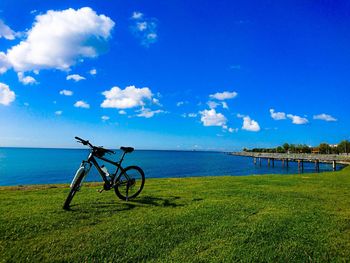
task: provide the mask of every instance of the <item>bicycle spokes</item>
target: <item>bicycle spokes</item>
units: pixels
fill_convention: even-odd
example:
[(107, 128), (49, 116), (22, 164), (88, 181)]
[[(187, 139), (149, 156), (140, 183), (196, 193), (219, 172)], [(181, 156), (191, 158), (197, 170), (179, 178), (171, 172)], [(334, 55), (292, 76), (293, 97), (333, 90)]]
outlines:
[(141, 182), (140, 174), (135, 171), (132, 171), (132, 170), (122, 174), (117, 183), (119, 190), (124, 194), (126, 199), (130, 198), (129, 197), (134, 195), (139, 189), (138, 183), (139, 185)]

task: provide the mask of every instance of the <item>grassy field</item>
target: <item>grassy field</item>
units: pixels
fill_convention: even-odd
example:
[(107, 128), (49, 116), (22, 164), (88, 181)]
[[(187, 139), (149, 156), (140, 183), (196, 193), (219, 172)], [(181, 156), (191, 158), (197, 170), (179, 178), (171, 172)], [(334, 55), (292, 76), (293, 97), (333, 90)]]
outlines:
[(350, 166), (341, 171), (318, 174), (256, 176), (238, 177), (208, 177), (177, 179), (148, 179), (141, 196), (134, 201), (126, 203), (118, 200), (113, 191), (97, 193), (98, 187), (91, 185), (83, 187), (73, 200), (71, 211), (65, 211), (61, 208), (69, 189), (65, 186), (0, 187), (0, 261), (7, 262), (69, 261), (108, 262), (230, 262), (235, 261), (254, 262), (321, 262), (330, 261), (337, 262), (350, 260)]

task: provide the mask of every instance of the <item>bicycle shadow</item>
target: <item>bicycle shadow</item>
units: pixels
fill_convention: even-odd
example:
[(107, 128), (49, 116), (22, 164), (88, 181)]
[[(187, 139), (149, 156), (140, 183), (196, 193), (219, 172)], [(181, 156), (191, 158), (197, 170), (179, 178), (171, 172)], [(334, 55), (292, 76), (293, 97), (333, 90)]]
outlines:
[[(124, 211), (128, 211), (142, 206), (169, 207), (175, 208), (176, 207), (182, 207), (186, 205), (186, 204), (176, 202), (182, 198), (177, 196), (173, 196), (166, 198), (150, 196), (144, 196), (128, 201), (117, 201), (113, 200), (109, 201), (95, 201), (91, 203), (87, 204), (80, 203), (72, 204), (66, 211), (72, 212), (87, 213), (91, 214), (92, 213), (102, 213), (106, 212), (111, 213), (115, 213)], [(198, 201), (203, 199), (194, 200), (191, 201)]]
[(118, 203), (114, 201), (109, 201), (111, 202), (95, 202), (91, 203), (87, 206), (84, 204), (75, 204), (71, 205), (69, 209), (65, 211), (74, 212), (93, 214), (96, 213), (96, 214), (105, 213), (114, 213), (131, 210), (137, 207), (136, 205), (129, 202), (119, 203)]
[[(86, 213), (101, 213), (106, 212), (111, 213), (115, 213), (132, 210), (138, 207), (162, 207), (173, 208), (186, 206), (187, 204), (183, 203), (179, 203), (182, 197), (176, 196), (163, 197), (147, 196), (141, 196), (126, 202), (126, 201), (113, 200), (109, 201), (101, 201), (97, 200), (92, 203), (86, 204), (79, 203), (73, 204), (70, 207), (67, 211), (73, 212)], [(204, 199), (199, 198), (190, 200), (193, 202), (200, 201)]]
[(186, 205), (184, 204), (180, 204), (175, 202), (175, 201), (180, 199), (180, 197), (176, 196), (168, 197), (170, 198), (165, 198), (149, 196), (144, 196), (131, 201), (129, 202), (140, 204), (153, 206), (162, 207), (181, 207)]

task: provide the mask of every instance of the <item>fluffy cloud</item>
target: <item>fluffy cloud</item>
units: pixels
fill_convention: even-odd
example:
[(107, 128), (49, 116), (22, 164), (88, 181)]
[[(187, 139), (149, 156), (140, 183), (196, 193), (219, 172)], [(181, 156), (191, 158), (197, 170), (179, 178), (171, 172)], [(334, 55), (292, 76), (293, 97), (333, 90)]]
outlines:
[(0, 104), (4, 105), (6, 106), (11, 104), (15, 99), (15, 94), (14, 92), (10, 90), (9, 86), (3, 83), (0, 83)]
[(60, 111), (55, 111), (55, 115), (59, 116), (62, 115), (63, 111), (59, 110)]
[(221, 103), (223, 108), (225, 109), (229, 109), (229, 108), (226, 102), (222, 101), (224, 102)]
[(120, 110), (117, 112), (121, 115), (125, 115), (128, 113), (124, 110)]
[(228, 131), (231, 133), (238, 132), (238, 128), (228, 128)]
[(137, 88), (134, 86), (128, 86), (123, 90), (118, 87), (114, 87), (110, 90), (102, 93), (105, 97), (105, 99), (100, 106), (103, 108), (110, 108), (125, 109), (137, 107), (143, 107), (147, 101), (152, 101), (152, 97), (153, 95), (151, 91), (148, 87), (141, 88)]
[(216, 107), (220, 105), (220, 104), (214, 101), (208, 101), (207, 104), (208, 105), (210, 109), (215, 109)]
[(314, 114), (313, 119), (318, 120), (323, 120), (329, 122), (333, 122), (337, 121), (337, 119), (330, 115), (326, 114), (322, 113), (324, 114), (315, 115)]
[(97, 70), (95, 69), (91, 69), (89, 72), (90, 75), (96, 75), (97, 74)]
[(176, 106), (179, 107), (183, 105), (188, 104), (188, 101), (180, 101), (176, 103)]
[(213, 98), (219, 100), (233, 99), (234, 98), (238, 95), (238, 93), (233, 91), (234, 92), (223, 91), (225, 92), (219, 93), (220, 92), (213, 94), (212, 94), (208, 97)]
[(105, 48), (106, 41), (110, 36), (111, 31), (115, 24), (110, 18), (104, 15), (97, 15), (95, 11), (88, 7), (75, 10), (71, 8), (61, 11), (56, 11), (50, 10), (44, 14), (36, 16), (33, 26), (26, 34), (27, 38), (15, 46), (8, 50), (6, 55), (9, 63), (15, 70), (23, 72), (32, 70), (51, 69), (67, 70), (83, 57), (92, 58), (97, 57)]
[(181, 115), (184, 119), (185, 118), (189, 117), (187, 118), (193, 118), (197, 117), (197, 114), (195, 113), (187, 113), (189, 114), (184, 113)]
[(156, 110), (152, 111), (151, 109), (147, 108), (143, 108), (139, 111), (140, 113), (135, 116), (141, 117), (150, 118), (154, 116), (156, 114), (163, 113), (166, 111), (160, 110)]
[(248, 116), (244, 116), (243, 118), (243, 122), (242, 129), (244, 130), (256, 132), (260, 131), (260, 127), (257, 121), (253, 120)]
[(103, 115), (105, 116), (101, 116), (101, 119), (104, 121), (106, 121), (110, 119), (110, 117), (108, 116)]
[(77, 101), (74, 105), (74, 107), (82, 108), (86, 108), (86, 109), (90, 108), (90, 105), (84, 101)]
[(23, 72), (19, 72), (17, 73), (18, 79), (21, 83), (25, 85), (29, 85), (36, 84), (37, 82), (34, 77), (28, 76), (24, 76)]
[(137, 20), (142, 18), (143, 17), (143, 13), (137, 11), (133, 12), (133, 13), (131, 17), (133, 19)]
[(274, 109), (270, 109), (270, 114), (272, 119), (273, 118), (275, 120), (282, 120), (286, 119), (286, 114), (283, 112), (275, 112), (275, 110)]
[(85, 77), (82, 76), (77, 74), (71, 74), (73, 75), (68, 75), (66, 78), (66, 80), (75, 80), (73, 81), (77, 82), (81, 80), (85, 80)]
[(62, 90), (58, 93), (61, 95), (68, 96), (72, 96), (73, 95), (73, 91), (69, 90), (64, 90), (66, 89)]
[(287, 117), (292, 120), (292, 123), (295, 124), (300, 125), (308, 123), (308, 120), (306, 118), (295, 115), (289, 114), (287, 114)]
[(157, 20), (153, 18), (146, 18), (142, 13), (138, 12), (133, 12), (131, 18), (133, 21), (132, 30), (135, 36), (136, 37), (141, 40), (141, 44), (147, 47), (151, 44), (156, 42), (158, 38), (157, 29)]
[(0, 74), (1, 74), (5, 73), (8, 69), (9, 67), (10, 69), (10, 64), (5, 53), (4, 52), (0, 52)]
[(15, 38), (16, 33), (9, 27), (0, 19), (0, 38), (2, 38), (2, 37), (8, 40), (14, 40)]
[(220, 126), (222, 127), (226, 125), (227, 121), (226, 117), (222, 114), (221, 113), (217, 113), (215, 109), (212, 109), (208, 110), (204, 110), (199, 112), (201, 116), (201, 122), (202, 122), (204, 126)]

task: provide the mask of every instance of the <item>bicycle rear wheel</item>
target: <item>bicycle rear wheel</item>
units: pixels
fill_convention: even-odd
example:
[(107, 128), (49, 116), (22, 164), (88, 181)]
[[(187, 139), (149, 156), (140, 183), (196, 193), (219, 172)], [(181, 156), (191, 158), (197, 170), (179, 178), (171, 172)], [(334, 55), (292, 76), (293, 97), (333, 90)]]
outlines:
[(67, 197), (63, 206), (63, 209), (68, 210), (69, 210), (70, 206), (70, 204), (77, 191), (79, 190), (81, 183), (86, 174), (86, 172), (83, 167), (81, 172), (78, 176), (74, 183), (71, 187), (71, 189)]
[(116, 195), (122, 200), (128, 201), (129, 200), (134, 198), (138, 196), (142, 190), (144, 186), (145, 180), (145, 176), (143, 171), (140, 167), (136, 166), (130, 166), (126, 168), (125, 168), (118, 177), (116, 181), (115, 187), (114, 187)]

